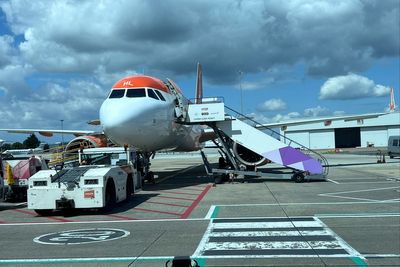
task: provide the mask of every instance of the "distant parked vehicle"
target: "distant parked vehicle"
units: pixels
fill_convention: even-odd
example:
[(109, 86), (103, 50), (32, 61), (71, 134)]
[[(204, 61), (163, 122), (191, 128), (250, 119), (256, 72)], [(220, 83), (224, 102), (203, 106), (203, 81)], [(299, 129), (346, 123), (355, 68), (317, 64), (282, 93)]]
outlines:
[(3, 199), (4, 197), (4, 180), (3, 175), (2, 160), (0, 156), (0, 199)]
[(393, 158), (396, 156), (400, 156), (400, 136), (390, 136), (388, 140), (388, 155), (391, 157), (389, 158)]
[(0, 189), (2, 193), (0, 193), (5, 200), (17, 200), (22, 201), (26, 200), (26, 195), (28, 187), (28, 181), (31, 176), (40, 170), (44, 170), (48, 169), (46, 162), (41, 156), (34, 155), (20, 156), (15, 156), (8, 154), (3, 153), (0, 157), (0, 178), (2, 181), (0, 184)]

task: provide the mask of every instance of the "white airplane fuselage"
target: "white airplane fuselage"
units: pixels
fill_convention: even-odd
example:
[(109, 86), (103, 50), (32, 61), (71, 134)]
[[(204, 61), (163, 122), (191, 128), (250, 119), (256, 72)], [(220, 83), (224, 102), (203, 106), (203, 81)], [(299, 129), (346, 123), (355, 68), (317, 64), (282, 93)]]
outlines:
[(192, 151), (201, 149), (202, 145), (199, 140), (204, 130), (199, 126), (183, 125), (175, 122), (175, 101), (176, 97), (161, 80), (148, 76), (138, 75), (124, 78), (116, 83), (112, 88), (108, 97), (103, 103), (100, 109), (100, 119), (104, 132), (110, 140), (119, 145), (129, 145), (145, 152), (151, 152), (159, 150)]

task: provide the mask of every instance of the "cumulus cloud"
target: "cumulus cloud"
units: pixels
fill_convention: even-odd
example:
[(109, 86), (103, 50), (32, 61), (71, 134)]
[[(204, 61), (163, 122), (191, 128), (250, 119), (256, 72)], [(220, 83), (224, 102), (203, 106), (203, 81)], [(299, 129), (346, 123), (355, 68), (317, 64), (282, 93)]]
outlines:
[(14, 41), (12, 36), (6, 35), (2, 36), (0, 36), (0, 68), (4, 67), (11, 63), (12, 61), (12, 57), (15, 52), (15, 50), (12, 45), (13, 41)]
[[(204, 77), (208, 83), (238, 85), (238, 70), (252, 77), (265, 73), (266, 77), (257, 81), (242, 79), (242, 90), (261, 89), (288, 77), (294, 72), (293, 66), (301, 65), (309, 75), (317, 77), (332, 77), (367, 70), (376, 59), (399, 57), (400, 37), (394, 33), (399, 32), (399, 6), (397, 0), (356, 0), (316, 1), (312, 0), (266, 1), (197, 0), (187, 1), (166, 0), (161, 1), (121, 0), (86, 1), (74, 0), (49, 1), (45, 0), (1, 0), (0, 7), (12, 32), (0, 37), (0, 123), (7, 126), (12, 120), (15, 127), (45, 126), (61, 119), (75, 122), (75, 126), (87, 127), (81, 121), (96, 118), (99, 106), (109, 87), (119, 78), (145, 70), (147, 74), (176, 79), (180, 76), (194, 75), (196, 62), (200, 61), (204, 67)], [(283, 110), (286, 103), (275, 98), (275, 102), (263, 103), (260, 109), (271, 110)], [(358, 94), (376, 96), (386, 94), (386, 88), (380, 84)], [(321, 89), (321, 98), (326, 99), (345, 94), (332, 89)], [(297, 118), (306, 115), (301, 112), (275, 116), (272, 120)], [(310, 117), (325, 111), (317, 107), (304, 112)], [(23, 118), (15, 123), (15, 117)]]
[(296, 120), (304, 120), (321, 117), (330, 116), (341, 116), (346, 113), (343, 111), (337, 111), (331, 112), (327, 107), (322, 107), (318, 105), (317, 107), (306, 108), (303, 112), (291, 112), (284, 114), (279, 113), (272, 116), (267, 116), (261, 113), (255, 112), (248, 115), (249, 116), (259, 123), (273, 123), (286, 122)]
[(316, 117), (326, 115), (329, 113), (329, 109), (324, 107), (319, 106), (312, 108), (308, 108), (304, 110), (304, 115), (307, 117)]
[(353, 73), (349, 73), (348, 75), (334, 77), (327, 80), (322, 86), (320, 90), (320, 99), (339, 99), (337, 100), (355, 99), (369, 97), (378, 97), (388, 95), (391, 89), (382, 85), (377, 84), (373, 81), (363, 76), (358, 75)]
[(0, 124), (2, 128), (39, 128), (47, 128), (54, 128), (54, 125), (59, 125), (59, 120), (64, 119), (66, 128), (86, 129), (90, 128), (85, 123), (86, 121), (98, 118), (98, 111), (103, 100), (106, 94), (105, 90), (95, 83), (83, 80), (74, 80), (65, 85), (53, 83), (47, 83), (42, 87), (35, 90), (30, 90), (26, 97), (18, 96), (8, 98), (8, 101), (1, 101), (3, 97), (0, 96), (0, 100), (2, 104), (0, 111)]
[(289, 121), (295, 119), (301, 118), (301, 114), (298, 112), (290, 112), (290, 113), (282, 115), (283, 114), (278, 114), (271, 118), (271, 122), (276, 122)]
[[(33, 69), (28, 65), (15, 64), (10, 64), (1, 69), (0, 70), (0, 88), (5, 91), (8, 98), (18, 98), (20, 99), (28, 97), (31, 93), (31, 89), (25, 79), (32, 73)], [(1, 105), (1, 100), (0, 103)]]
[(344, 111), (334, 111), (333, 114), (335, 116), (343, 116), (347, 113)]
[(199, 0), (187, 2), (169, 0), (161, 1), (94, 1), (63, 0), (50, 2), (46, 1), (8, 0), (0, 3), (2, 9), (14, 34), (23, 34), (25, 38), (19, 48), (25, 60), (41, 71), (57, 71), (61, 72), (84, 71), (91, 73), (101, 65), (110, 73), (130, 69), (139, 70), (143, 68), (158, 72), (176, 75), (193, 74), (195, 62), (200, 61), (206, 66), (205, 73), (209, 81), (217, 83), (232, 83), (238, 81), (237, 71), (256, 73), (283, 65), (303, 64), (311, 75), (328, 77), (367, 69), (375, 58), (399, 56), (399, 37), (392, 34), (399, 31), (399, 6), (397, 0), (323, 1), (306, 0), (302, 1), (232, 1), (228, 0), (214, 1)]
[(273, 98), (273, 99), (266, 100), (265, 102), (259, 105), (258, 104), (257, 110), (260, 111), (274, 111), (286, 109), (286, 103), (281, 99), (277, 99)]
[(290, 121), (296, 119), (302, 118), (302, 117), (301, 113), (297, 112), (290, 112), (286, 114), (277, 114), (273, 116), (267, 116), (261, 113), (255, 112), (251, 113), (246, 115), (251, 118), (258, 123), (262, 124), (263, 123), (273, 123), (277, 122)]

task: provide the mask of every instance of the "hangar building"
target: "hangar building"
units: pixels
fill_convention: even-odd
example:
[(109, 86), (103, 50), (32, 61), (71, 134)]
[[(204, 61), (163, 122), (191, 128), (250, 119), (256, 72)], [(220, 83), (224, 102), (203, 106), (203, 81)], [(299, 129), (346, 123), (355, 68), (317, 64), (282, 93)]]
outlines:
[[(313, 149), (330, 149), (341, 148), (364, 147), (372, 146), (377, 147), (383, 147), (387, 146), (389, 136), (400, 135), (400, 112), (393, 112), (389, 113), (368, 114), (355, 116), (350, 116), (338, 118), (333, 117), (329, 118), (295, 122), (282, 123), (280, 129), (280, 134), (291, 139), (306, 147)], [(288, 144), (291, 142), (285, 138), (284, 142)], [(292, 143), (290, 145), (294, 147), (300, 146)]]

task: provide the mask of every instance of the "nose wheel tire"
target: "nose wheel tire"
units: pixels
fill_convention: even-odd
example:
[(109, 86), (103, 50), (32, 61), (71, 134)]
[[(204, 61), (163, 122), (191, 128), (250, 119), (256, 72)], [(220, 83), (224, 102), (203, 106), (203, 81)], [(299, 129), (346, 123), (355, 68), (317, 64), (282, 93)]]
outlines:
[(305, 177), (304, 174), (299, 172), (300, 173), (297, 173), (293, 174), (292, 179), (294, 182), (299, 183), (303, 183), (305, 181)]
[(105, 205), (103, 209), (105, 211), (111, 211), (114, 207), (116, 203), (116, 195), (115, 188), (113, 183), (107, 183), (105, 199)]

